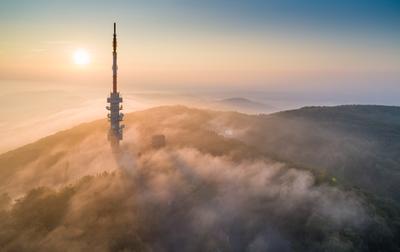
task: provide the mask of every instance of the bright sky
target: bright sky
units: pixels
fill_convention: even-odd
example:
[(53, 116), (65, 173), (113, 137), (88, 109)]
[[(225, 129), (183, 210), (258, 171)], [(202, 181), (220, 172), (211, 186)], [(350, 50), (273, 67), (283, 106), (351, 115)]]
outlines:
[[(25, 1), (3, 0), (0, 9), (0, 80), (19, 80), (61, 82), (73, 85), (110, 85), (111, 73), (111, 56), (112, 22), (117, 21), (120, 82), (127, 87), (143, 88), (153, 86), (163, 88), (177, 86), (186, 88), (217, 87), (252, 87), (265, 90), (320, 90), (325, 91), (341, 89), (345, 92), (355, 92), (361, 88), (363, 92), (373, 93), (383, 89), (392, 95), (399, 95), (400, 65), (400, 2), (384, 0), (348, 0), (326, 1), (309, 0), (301, 1), (294, 0), (246, 1), (227, 0), (99, 1), (70, 1), (51, 0)], [(84, 64), (76, 63), (83, 60)]]

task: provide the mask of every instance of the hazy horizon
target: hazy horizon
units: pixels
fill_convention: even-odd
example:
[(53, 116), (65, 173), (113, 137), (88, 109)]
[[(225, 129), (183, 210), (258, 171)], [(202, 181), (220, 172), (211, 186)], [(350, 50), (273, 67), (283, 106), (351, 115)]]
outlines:
[[(4, 138), (0, 146), (0, 154), (65, 129), (70, 128), (78, 124), (104, 118), (106, 114), (105, 108), (107, 96), (110, 90), (109, 84), (96, 86), (69, 85), (65, 83), (46, 81), (10, 81), (2, 80), (0, 94), (0, 117), (0, 137)], [(120, 91), (124, 98), (124, 113), (136, 111), (162, 105), (183, 105), (218, 110), (233, 110), (238, 112), (255, 114), (262, 113), (267, 114), (280, 111), (299, 108), (305, 106), (329, 106), (353, 104), (393, 105), (400, 106), (400, 100), (396, 86), (392, 85), (393, 91), (389, 92), (388, 88), (383, 90), (378, 88), (372, 93), (368, 91), (352, 92), (351, 86), (347, 92), (334, 90), (325, 92), (304, 90), (299, 92), (282, 89), (268, 90), (259, 87), (250, 89), (243, 87), (192, 87), (172, 86), (168, 88), (157, 86), (141, 89), (122, 83), (120, 87)], [(254, 102), (266, 105), (267, 109), (260, 108), (256, 110), (246, 109), (239, 106), (218, 106), (216, 102), (231, 98), (244, 98)]]

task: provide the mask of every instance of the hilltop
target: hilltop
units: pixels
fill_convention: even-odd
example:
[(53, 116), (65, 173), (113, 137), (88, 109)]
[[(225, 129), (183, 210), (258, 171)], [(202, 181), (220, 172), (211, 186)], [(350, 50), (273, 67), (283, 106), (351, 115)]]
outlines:
[[(228, 251), (234, 249), (255, 251), (269, 248), (273, 251), (319, 251), (323, 250), (344, 251), (374, 251), (384, 248), (386, 252), (399, 250), (398, 240), (400, 217), (399, 196), (395, 186), (399, 184), (400, 111), (398, 107), (352, 105), (333, 107), (309, 107), (266, 115), (250, 115), (233, 112), (222, 112), (177, 106), (165, 106), (127, 114), (125, 118), (126, 130), (120, 154), (114, 156), (107, 141), (108, 122), (104, 119), (86, 123), (44, 138), (36, 142), (0, 155), (0, 225), (4, 227), (0, 234), (0, 249), (7, 251), (50, 251), (67, 247), (74, 252), (92, 248), (101, 251), (142, 250), (221, 250)], [(167, 145), (163, 148), (155, 148), (151, 143), (152, 135), (165, 135)]]

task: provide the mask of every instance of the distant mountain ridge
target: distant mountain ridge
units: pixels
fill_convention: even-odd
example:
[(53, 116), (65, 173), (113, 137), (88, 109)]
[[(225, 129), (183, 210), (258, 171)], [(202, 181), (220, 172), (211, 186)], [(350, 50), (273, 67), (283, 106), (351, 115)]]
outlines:
[(372, 120), (377, 122), (379, 121), (383, 123), (394, 124), (400, 124), (400, 106), (367, 105), (340, 105), (338, 106), (313, 106), (303, 107), (299, 109), (294, 110), (290, 110), (279, 112), (277, 114), (286, 116), (290, 116), (308, 118), (315, 118), (328, 119), (333, 116), (338, 117), (341, 119), (354, 120), (352, 121), (361, 120)]
[(241, 97), (233, 97), (224, 99), (216, 101), (217, 105), (230, 109), (247, 112), (264, 112), (266, 113), (274, 109), (274, 107), (266, 104)]

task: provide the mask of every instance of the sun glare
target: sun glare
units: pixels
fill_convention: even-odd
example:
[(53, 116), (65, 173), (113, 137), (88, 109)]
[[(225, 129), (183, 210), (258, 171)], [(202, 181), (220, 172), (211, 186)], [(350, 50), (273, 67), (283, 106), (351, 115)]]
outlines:
[(86, 65), (90, 63), (90, 57), (87, 51), (83, 49), (79, 49), (75, 51), (74, 56), (74, 63), (77, 65)]

